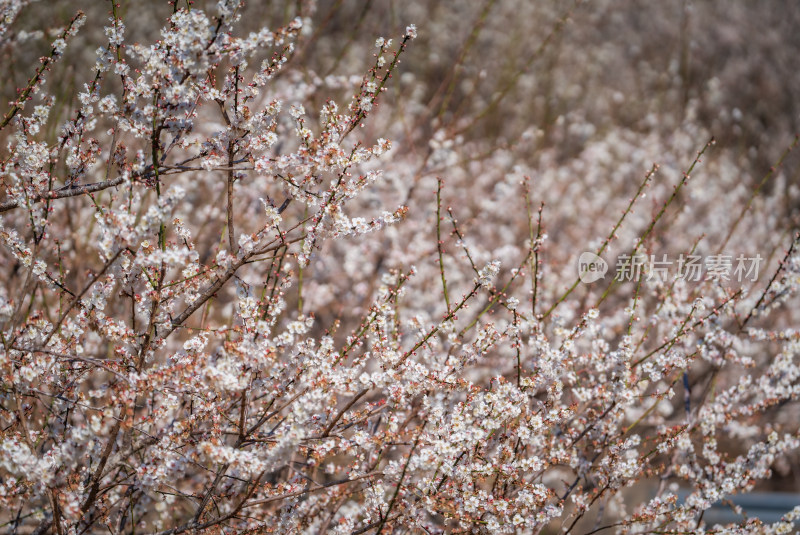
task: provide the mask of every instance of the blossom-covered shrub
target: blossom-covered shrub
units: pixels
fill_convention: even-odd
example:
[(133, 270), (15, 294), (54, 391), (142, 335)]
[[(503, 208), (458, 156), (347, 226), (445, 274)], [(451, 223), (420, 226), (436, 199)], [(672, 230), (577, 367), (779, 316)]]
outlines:
[[(392, 8), (378, 2), (296, 2), (267, 7), (226, 0), (215, 3), (90, 4), (14, 0), (0, 4), (0, 47), (16, 67), (3, 84), (0, 219), (0, 522), (13, 533), (553, 533), (790, 533), (798, 508), (771, 526), (750, 518), (726, 527), (706, 525), (702, 512), (720, 500), (797, 470), (800, 336), (796, 309), (800, 258), (796, 230), (798, 191), (790, 170), (796, 117), (780, 118), (769, 137), (738, 100), (759, 97), (725, 90), (737, 69), (698, 83), (714, 42), (697, 28), (710, 19), (724, 43), (735, 42), (762, 11), (738, 5), (722, 16), (718, 4), (650, 7), (664, 17), (641, 20), (638, 6), (599, 2), (566, 5), (504, 0), (406, 3), (401, 24)], [(673, 53), (636, 41), (626, 50), (607, 35), (632, 26), (675, 41)]]

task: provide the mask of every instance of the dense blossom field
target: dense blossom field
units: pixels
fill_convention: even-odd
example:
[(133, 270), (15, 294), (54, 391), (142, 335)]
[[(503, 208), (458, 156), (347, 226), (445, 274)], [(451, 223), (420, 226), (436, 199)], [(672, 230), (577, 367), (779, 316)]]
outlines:
[(756, 490), (800, 491), (800, 366), (800, 189), (798, 185), (799, 7), (792, 2), (476, 1), (164, 1), (0, 0), (0, 178), (0, 526), (11, 534), (159, 533), (409, 533), (792, 533), (800, 505), (773, 525), (752, 517), (724, 527), (705, 522), (703, 512), (728, 496)]

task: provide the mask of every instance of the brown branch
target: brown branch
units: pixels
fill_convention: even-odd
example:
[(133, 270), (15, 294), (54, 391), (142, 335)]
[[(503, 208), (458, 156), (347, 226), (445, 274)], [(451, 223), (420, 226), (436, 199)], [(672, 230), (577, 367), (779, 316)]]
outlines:
[(112, 265), (122, 253), (123, 249), (120, 249), (105, 263), (103, 267), (70, 302), (56, 322), (54, 326), (42, 344), (42, 347), (46, 347), (53, 336), (60, 330), (61, 326), (74, 307), (79, 303), (81, 299), (95, 283), (101, 279)]
[(330, 422), (323, 432), (321, 436), (326, 438), (330, 433), (336, 424), (349, 409), (360, 399), (366, 394), (368, 393), (370, 389), (363, 389), (355, 395), (354, 398), (343, 407)]
[(155, 535), (176, 535), (191, 530), (198, 532), (205, 529), (221, 523), (234, 516), (236, 511), (241, 509), (269, 503), (316, 492), (322, 491), (331, 487), (337, 486), (359, 481), (365, 479), (383, 475), (382, 472), (373, 472), (349, 479), (329, 483), (313, 488), (279, 495), (246, 503), (242, 503), (235, 507), (234, 512), (198, 525), (193, 522), (190, 522), (178, 527), (156, 533)]
[[(122, 175), (113, 179), (95, 183), (49, 191), (32, 197), (29, 202), (33, 204), (49, 200), (73, 197), (79, 196), (104, 190), (113, 187), (121, 185), (125, 179)], [(0, 213), (9, 211), (18, 208), (21, 204), (17, 201), (6, 201), (0, 205)]]
[[(174, 318), (162, 337), (166, 338), (176, 329), (182, 326), (186, 320), (218, 291), (222, 288), (227, 281), (231, 279), (239, 268), (247, 263), (253, 256), (276, 250), (288, 244), (301, 240), (305, 236), (301, 236), (291, 240), (282, 240), (278, 244), (261, 249), (255, 250), (239, 259), (232, 265), (190, 305), (186, 307), (182, 313)], [(283, 203), (288, 206), (288, 201)]]
[(383, 472), (373, 472), (366, 474), (349, 479), (329, 483), (313, 488), (263, 499), (250, 502), (244, 505), (243, 507), (251, 507), (257, 505), (262, 505), (268, 503), (302, 495), (320, 491), (335, 486), (337, 486), (369, 478), (383, 475)]
[[(115, 423), (113, 428), (109, 434), (108, 440), (97, 467), (91, 479), (92, 483), (88, 495), (81, 508), (82, 518), (89, 511), (98, 495), (99, 487), (105, 466), (113, 450), (118, 432), (125, 417), (125, 412), (121, 411), (120, 418)], [(91, 524), (89, 521), (87, 525)]]
[(14, 346), (11, 349), (27, 353), (37, 353), (49, 355), (65, 360), (76, 360), (102, 368), (125, 382), (130, 383), (130, 379), (126, 376), (114, 370), (100, 360), (75, 354), (65, 354), (44, 349), (28, 349)]

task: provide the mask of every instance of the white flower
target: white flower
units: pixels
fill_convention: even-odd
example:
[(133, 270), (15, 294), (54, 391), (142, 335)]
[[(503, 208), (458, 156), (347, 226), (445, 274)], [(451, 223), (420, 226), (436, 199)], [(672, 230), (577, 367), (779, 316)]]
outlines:
[(241, 234), (238, 240), (238, 244), (240, 248), (240, 254), (248, 254), (253, 250), (257, 243), (254, 239), (253, 235), (247, 234)]
[[(110, 44), (117, 46), (123, 43), (124, 39), (125, 27), (124, 23), (120, 20), (117, 20), (115, 26), (108, 26), (104, 28), (104, 32), (108, 39)], [(114, 18), (110, 20), (114, 23)]]
[(494, 260), (479, 271), (478, 276), (475, 280), (475, 283), (488, 290), (492, 288), (492, 280), (496, 277), (499, 272), (500, 264), (500, 260)]
[(114, 69), (114, 73), (121, 76), (125, 76), (129, 72), (130, 68), (126, 63), (120, 61), (116, 63)]
[(198, 352), (202, 350), (205, 346), (209, 337), (204, 333), (200, 333), (200, 334), (186, 341), (183, 345), (184, 350), (191, 352)]
[(98, 109), (100, 112), (108, 114), (116, 112), (117, 108), (116, 97), (113, 95), (107, 95), (100, 100), (98, 104)]
[(58, 38), (60, 39), (56, 39), (52, 44), (52, 47), (54, 51), (55, 55), (61, 55), (66, 47), (66, 41), (62, 38)]
[(359, 104), (360, 107), (363, 111), (367, 112), (371, 111), (372, 107), (372, 97), (370, 96), (365, 96), (360, 99)]

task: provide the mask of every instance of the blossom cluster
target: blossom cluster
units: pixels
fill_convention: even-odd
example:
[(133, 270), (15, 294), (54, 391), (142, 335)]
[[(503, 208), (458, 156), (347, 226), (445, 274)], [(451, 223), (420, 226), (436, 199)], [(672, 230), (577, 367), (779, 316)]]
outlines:
[[(772, 526), (751, 518), (725, 526), (707, 526), (702, 513), (715, 504), (790, 472), (798, 458), (800, 236), (793, 234), (791, 202), (800, 206), (800, 192), (780, 170), (797, 137), (760, 183), (741, 181), (741, 157), (697, 118), (712, 99), (693, 95), (679, 64), (662, 98), (683, 111), (679, 129), (647, 108), (640, 121), (626, 120), (624, 98), (611, 90), (583, 111), (558, 112), (553, 99), (533, 100), (529, 117), (520, 96), (533, 87), (577, 100), (583, 89), (555, 68), (560, 46), (576, 38), (569, 28), (615, 18), (608, 3), (550, 7), (510, 1), (455, 2), (473, 17), (465, 35), (430, 30), (425, 1), (408, 3), (420, 18), (401, 21), (392, 37), (361, 36), (385, 17), (342, 1), (319, 9), (314, 1), (287, 3), (265, 28), (241, 0), (221, 0), (206, 7), (175, 1), (155, 21), (114, 4), (81, 12), (37, 36), (19, 29), (35, 2), (16, 0), (0, 5), (0, 46), (23, 57), (27, 40), (46, 40), (45, 55), (8, 102), (0, 126), (0, 522), (16, 533), (388, 533), (786, 533), (794, 529), (797, 508)], [(646, 269), (582, 285), (574, 266), (586, 249), (597, 257), (652, 258), (662, 249), (682, 258), (733, 258), (736, 251), (751, 251), (761, 273), (731, 285), (714, 278), (649, 277)], [(481, 63), (480, 50), (508, 46), (514, 17), (535, 23), (543, 38), (521, 64)], [(91, 61), (70, 60), (74, 41), (90, 43)], [(574, 46), (563, 61), (580, 63), (593, 47)], [(546, 60), (548, 82), (529, 76), (536, 60)], [(641, 82), (660, 87), (660, 74), (644, 64)], [(81, 77), (73, 96), (55, 75)], [(619, 114), (619, 124), (602, 123), (600, 108)]]

